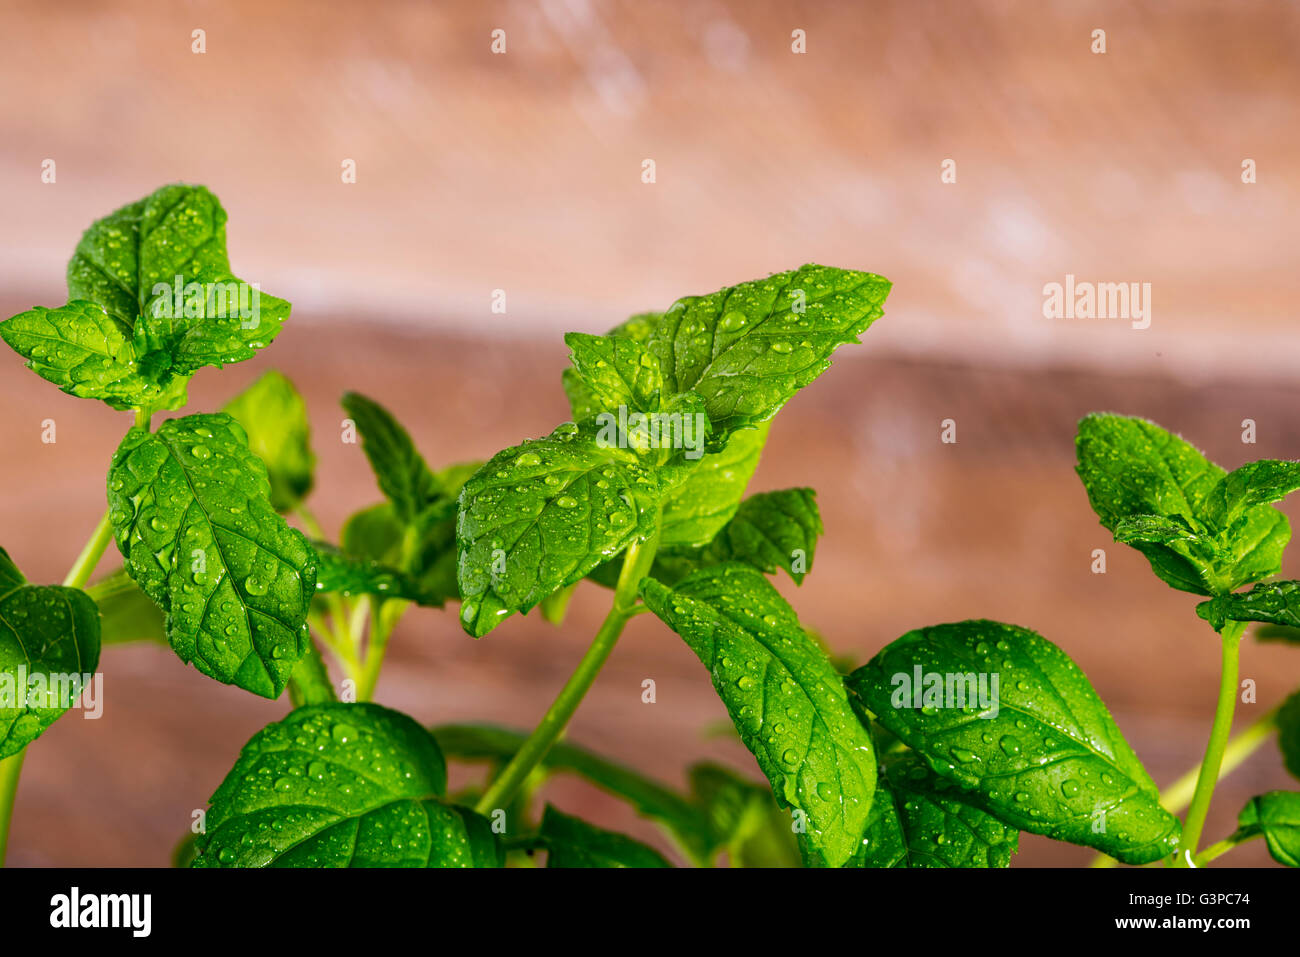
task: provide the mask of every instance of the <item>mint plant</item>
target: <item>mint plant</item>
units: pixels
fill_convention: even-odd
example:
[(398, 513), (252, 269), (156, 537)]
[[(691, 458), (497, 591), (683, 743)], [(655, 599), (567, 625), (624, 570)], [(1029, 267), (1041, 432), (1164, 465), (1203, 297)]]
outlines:
[[(245, 744), (175, 862), (193, 866), (530, 866), (540, 851), (552, 867), (668, 867), (661, 852), (536, 800), (551, 775), (576, 775), (625, 801), (660, 827), (682, 859), (696, 866), (1007, 867), (1024, 831), (1095, 848), (1109, 861), (1203, 863), (1257, 836), (1283, 864), (1300, 860), (1300, 794), (1273, 791), (1250, 802), (1235, 833), (1202, 850), (1199, 835), (1218, 771), (1278, 730), (1289, 769), (1300, 767), (1300, 696), (1231, 744), (1227, 740), (1242, 622), (1267, 621), (1285, 641), (1300, 624), (1297, 583), (1270, 582), (1290, 530), (1272, 503), (1300, 484), (1300, 465), (1263, 461), (1226, 474), (1184, 443), (1140, 420), (1090, 416), (1080, 428), (1080, 472), (1104, 524), (1147, 556), (1164, 581), (1208, 598), (1197, 610), (1224, 637), (1225, 691), (1185, 825), (1174, 815), (1185, 784), (1161, 795), (1087, 679), (1063, 651), (1027, 628), (978, 619), (917, 629), (890, 643), (862, 668), (846, 666), (804, 625), (774, 582), (805, 580), (824, 529), (814, 491), (804, 487), (745, 495), (775, 414), (881, 315), (890, 282), (872, 274), (810, 265), (635, 316), (603, 335), (568, 334), (572, 363), (561, 378), (573, 419), (482, 461), (431, 467), (402, 425), (375, 400), (350, 392), (341, 401), (383, 499), (356, 511), (330, 541), (307, 505), (316, 471), (304, 401), (286, 377), (269, 371), (219, 411), (153, 419), (184, 407), (188, 380), (200, 368), (247, 360), (273, 341), (290, 306), (233, 277), (225, 250), (225, 211), (206, 188), (171, 185), (93, 224), (68, 266), (69, 303), (25, 312), (0, 324), (0, 335), (45, 380), (134, 416), (107, 470), (107, 511), (60, 586), (30, 584), (0, 550), (0, 854), (25, 749), (67, 708), (98, 666), (101, 646), (140, 639), (164, 644), (206, 676), (270, 699), (287, 694), (289, 711)], [(531, 732), (484, 724), (424, 726), (371, 700), (394, 626), (412, 609), (455, 605), (462, 629), (478, 640), (534, 609), (559, 628), (575, 587), (607, 589), (610, 609), (575, 670)], [(648, 611), (682, 639), (707, 669), (739, 739), (754, 756), (767, 785), (708, 762), (687, 769), (688, 789), (672, 788), (561, 738), (630, 618)], [(447, 761), (487, 766), (482, 782), (449, 794)], [(91, 581), (111, 538), (124, 559), (122, 569)]]
[(1290, 533), (1288, 518), (1272, 505), (1300, 487), (1300, 461), (1259, 460), (1227, 472), (1186, 441), (1143, 419), (1096, 413), (1080, 421), (1077, 438), (1078, 470), (1096, 514), (1117, 541), (1130, 544), (1145, 556), (1155, 574), (1173, 588), (1209, 598), (1194, 609), (1219, 635), (1222, 661), (1220, 688), (1204, 760), (1198, 769), (1163, 794), (1165, 807), (1188, 808), (1174, 864), (1180, 866), (1203, 865), (1250, 838), (1263, 836), (1275, 861), (1293, 867), (1300, 856), (1300, 792), (1273, 792), (1254, 798), (1241, 812), (1237, 831), (1207, 848), (1200, 849), (1203, 828), (1217, 780), (1269, 738), (1275, 727), (1284, 762), (1293, 775), (1300, 766), (1296, 726), (1300, 713), (1300, 692), (1279, 709), (1269, 712), (1234, 740), (1230, 738), (1237, 693), (1240, 645), (1248, 622), (1266, 622), (1289, 628), (1300, 626), (1300, 607), (1290, 605), (1300, 583), (1275, 580)]

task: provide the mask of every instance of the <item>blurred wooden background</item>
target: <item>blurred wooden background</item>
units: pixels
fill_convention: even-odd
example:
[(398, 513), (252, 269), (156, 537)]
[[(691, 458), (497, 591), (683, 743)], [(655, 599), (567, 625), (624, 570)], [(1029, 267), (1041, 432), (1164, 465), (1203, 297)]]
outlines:
[[(237, 273), (296, 303), (292, 321), (272, 350), (253, 362), (196, 377), (190, 407), (211, 410), (270, 365), (284, 369), (307, 392), (322, 465), (316, 506), (328, 528), (379, 496), (358, 449), (338, 443), (339, 393), (355, 387), (392, 406), (435, 465), (485, 455), (563, 420), (561, 330), (601, 331), (628, 314), (810, 260), (875, 270), (896, 281), (885, 318), (779, 418), (753, 488), (815, 485), (829, 530), (805, 586), (786, 589), (805, 621), (858, 660), (917, 625), (987, 615), (1042, 630), (1083, 666), (1160, 783), (1200, 759), (1216, 685), (1217, 645), (1187, 596), (1171, 592), (1096, 523), (1072, 469), (1074, 420), (1094, 408), (1142, 414), (1184, 433), (1229, 467), (1260, 456), (1300, 457), (1294, 311), (1300, 18), (1278, 3), (664, 3), (36, 3), (5, 5), (0, 122), (0, 314), (63, 301), (62, 266), (87, 222), (169, 180), (207, 182), (230, 209), (230, 252)], [(285, 708), (215, 684), (159, 648), (112, 648), (103, 661), (108, 701), (101, 722), (65, 717), (29, 753), (9, 852), (12, 864), (161, 864), (248, 737)], [(0, 355), (0, 540), (34, 579), (59, 580), (103, 508), (103, 471), (128, 422), (106, 408), (66, 397)], [(479, 719), (531, 726), (555, 694), (600, 620), (602, 593), (583, 587), (563, 630), (523, 617), (474, 643), (447, 613), (415, 612), (399, 628), (378, 697), (430, 723)], [(744, 750), (702, 732), (725, 715), (700, 664), (662, 625), (636, 618), (574, 723), (572, 738), (678, 784), (686, 761), (710, 756), (757, 774)], [(1064, 278), (1153, 283), (1153, 324), (1043, 318), (1041, 287)], [(1239, 708), (1244, 723), (1300, 685), (1300, 656), (1249, 642), (1242, 673), (1259, 681), (1259, 703)], [(1270, 746), (1220, 788), (1207, 835), (1225, 832), (1249, 795), (1289, 784)], [(655, 830), (603, 795), (563, 781), (550, 794), (567, 808), (653, 841)], [(1019, 864), (1078, 864), (1087, 853), (1025, 836)], [(939, 444), (939, 420), (958, 420), (958, 444)], [(1258, 421), (1259, 444), (1240, 444), (1241, 419)], [(1108, 549), (1109, 574), (1089, 573), (1095, 547)], [(642, 678), (657, 679), (658, 704), (640, 703)], [(58, 443), (40, 443), (42, 419), (58, 421)], [(943, 159), (957, 160), (958, 183), (939, 182)], [(791, 30), (807, 31), (807, 54), (790, 53)], [(507, 30), (507, 54), (488, 52), (495, 28)], [(489, 312), (493, 289), (507, 291), (507, 314)], [(1107, 30), (1107, 54), (1089, 52), (1095, 28)], [(357, 160), (357, 183), (340, 182), (342, 160)], [(1241, 183), (1243, 159), (1257, 161), (1258, 183)], [(40, 182), (42, 160), (56, 160), (57, 183)], [(207, 53), (191, 53), (192, 30), (206, 30)], [(657, 182), (641, 183), (643, 159), (656, 159)]]

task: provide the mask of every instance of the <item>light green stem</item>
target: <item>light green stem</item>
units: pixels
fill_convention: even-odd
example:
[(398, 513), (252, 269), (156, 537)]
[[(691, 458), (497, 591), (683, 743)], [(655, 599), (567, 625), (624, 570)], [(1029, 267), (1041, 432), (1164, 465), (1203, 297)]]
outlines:
[(63, 586), (81, 588), (87, 583), (112, 537), (113, 530), (110, 518), (110, 514), (107, 510), (99, 521), (75, 562), (69, 570), (63, 582)]
[(358, 680), (357, 701), (368, 701), (372, 699), (381, 669), (389, 639), (396, 624), (405, 609), (406, 602), (398, 600), (371, 600), (370, 627), (370, 635), (360, 676)]
[[(1261, 746), (1269, 740), (1276, 727), (1276, 718), (1279, 709), (1275, 707), (1230, 740), (1225, 749), (1219, 775), (1220, 781), (1237, 768)], [(1165, 809), (1176, 814), (1185, 809), (1192, 799), (1199, 775), (1199, 766), (1190, 770), (1163, 791), (1160, 800)]]
[[(1269, 740), (1276, 728), (1276, 721), (1280, 705), (1270, 710), (1228, 742), (1219, 771), (1218, 780), (1222, 780), (1244, 763), (1255, 751)], [(1196, 765), (1169, 786), (1160, 794), (1160, 803), (1169, 813), (1177, 814), (1184, 810), (1191, 801), (1200, 772), (1200, 765)], [(1106, 868), (1118, 866), (1118, 861), (1101, 853), (1089, 865), (1094, 868)]]
[[(399, 599), (384, 599), (369, 595), (359, 603), (358, 608), (365, 611), (369, 619), (369, 633), (362, 670), (358, 680), (357, 701), (368, 701), (373, 697), (388, 645), (394, 629), (410, 603)], [(420, 540), (417, 530), (414, 526), (408, 526), (404, 533), (399, 566), (402, 571), (410, 574), (416, 565)], [(354, 631), (360, 628), (360, 623), (354, 622), (353, 627)]]
[(1244, 835), (1240, 834), (1235, 834), (1208, 847), (1195, 856), (1194, 863), (1196, 867), (1202, 867), (1243, 843), (1261, 835), (1257, 832)]
[(1188, 856), (1196, 854), (1230, 735), (1237, 694), (1240, 641), (1246, 625), (1238, 622), (1228, 622), (1221, 631), (1222, 663), (1219, 693), (1210, 735), (1183, 829), (1175, 866), (1188, 867)]
[[(322, 595), (331, 621), (328, 638), (336, 642), (347, 622), (347, 613), (340, 595), (333, 592)], [(313, 512), (304, 503), (299, 503), (294, 509), (307, 532), (312, 538), (323, 541), (325, 537), (322, 527)], [(331, 650), (338, 654), (333, 644), (327, 643)]]
[(5, 856), (13, 807), (26, 749), (0, 761), (0, 867), (4, 866)]
[[(312, 610), (308, 615), (307, 620), (312, 633), (330, 651), (343, 667), (347, 678), (356, 681), (360, 675), (361, 663), (355, 651), (354, 642), (337, 627), (330, 616), (323, 616)], [(343, 620), (347, 621), (346, 614)]]
[(657, 531), (650, 539), (627, 549), (611, 609), (577, 667), (547, 712), (507, 765), (487, 789), (475, 807), (483, 815), (507, 805), (535, 767), (539, 764), (562, 734), (616, 644), (637, 600), (639, 583), (651, 567), (658, 544)]

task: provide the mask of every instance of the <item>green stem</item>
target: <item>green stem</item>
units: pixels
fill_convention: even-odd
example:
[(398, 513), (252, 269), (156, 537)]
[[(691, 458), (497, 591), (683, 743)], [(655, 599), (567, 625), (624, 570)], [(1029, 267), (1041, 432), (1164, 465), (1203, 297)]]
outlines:
[[(1276, 727), (1276, 719), (1279, 708), (1275, 707), (1262, 716), (1229, 741), (1225, 749), (1219, 775), (1220, 780), (1230, 774), (1261, 746), (1269, 740)], [(1190, 770), (1162, 792), (1160, 800), (1165, 809), (1176, 814), (1185, 809), (1192, 799), (1199, 775), (1199, 766)]]
[(639, 583), (652, 565), (658, 543), (657, 531), (646, 542), (635, 544), (627, 550), (610, 611), (597, 632), (590, 646), (566, 684), (534, 730), (477, 803), (476, 810), (482, 815), (507, 805), (535, 767), (540, 763), (561, 735), (613, 649), (637, 601)]
[(1240, 641), (1246, 627), (1244, 623), (1228, 622), (1221, 631), (1222, 665), (1219, 693), (1210, 735), (1182, 833), (1176, 866), (1188, 867), (1188, 857), (1196, 854), (1229, 738), (1237, 694), (1239, 654)]
[(0, 867), (4, 866), (5, 856), (13, 806), (26, 749), (0, 761)]
[(320, 615), (315, 611), (309, 612), (307, 621), (312, 634), (324, 644), (344, 668), (345, 676), (355, 682), (360, 674), (361, 664), (355, 653), (352, 643), (335, 627), (329, 617)]
[[(1269, 740), (1276, 729), (1276, 720), (1280, 705), (1270, 710), (1230, 740), (1225, 749), (1217, 780), (1222, 780), (1244, 763), (1250, 756)], [(1160, 802), (1165, 809), (1175, 814), (1184, 810), (1191, 801), (1200, 772), (1200, 765), (1196, 765), (1161, 792)], [(1101, 853), (1089, 865), (1093, 868), (1106, 868), (1118, 866), (1118, 861)]]
[(357, 701), (369, 701), (373, 696), (388, 643), (393, 630), (405, 607), (405, 602), (394, 600), (372, 600), (371, 619), (371, 631), (360, 676), (358, 680)]
[(1236, 833), (1208, 847), (1195, 856), (1194, 863), (1195, 867), (1202, 867), (1243, 843), (1257, 837), (1261, 836), (1259, 832), (1244, 834)]
[(87, 583), (112, 537), (112, 525), (109, 512), (107, 510), (99, 521), (75, 562), (69, 570), (63, 582), (63, 586), (81, 588)]
[[(385, 599), (369, 596), (360, 602), (358, 607), (366, 610), (369, 620), (369, 633), (362, 670), (358, 680), (357, 701), (367, 701), (372, 699), (386, 653), (386, 649), (394, 629), (410, 603), (399, 599)], [(404, 533), (399, 566), (402, 571), (410, 573), (416, 564), (420, 540), (417, 529), (409, 525)], [(354, 629), (360, 627), (354, 623)]]

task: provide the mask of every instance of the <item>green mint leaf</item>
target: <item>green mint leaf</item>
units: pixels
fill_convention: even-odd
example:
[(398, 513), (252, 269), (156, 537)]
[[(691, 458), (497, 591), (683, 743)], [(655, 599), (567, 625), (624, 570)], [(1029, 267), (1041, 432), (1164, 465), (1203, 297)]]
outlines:
[(555, 590), (541, 602), (539, 608), (544, 619), (550, 624), (558, 627), (563, 624), (569, 603), (579, 583), (575, 582), (567, 586)]
[(20, 752), (76, 702), (85, 683), (91, 681), (100, 655), (100, 623), (95, 603), (82, 590), (60, 586), (29, 585), (4, 548), (0, 548), (0, 761)]
[(757, 465), (768, 434), (769, 425), (765, 423), (753, 429), (745, 429), (732, 434), (723, 449), (705, 455), (677, 488), (669, 492), (663, 501), (661, 521), (661, 546), (702, 546), (712, 541), (735, 514)]
[(400, 562), (404, 527), (391, 502), (382, 502), (357, 511), (346, 520), (340, 534), (340, 546), (343, 552), (349, 556), (395, 567)]
[(572, 362), (599, 411), (617, 410), (621, 405), (630, 411), (651, 412), (659, 410), (663, 381), (658, 362), (645, 346), (633, 339), (619, 336), (596, 336), (579, 333), (568, 333), (564, 340), (572, 351)]
[(316, 647), (312, 643), (295, 668), (289, 686), (290, 699), (294, 709), (310, 705), (328, 704), (336, 701), (337, 697), (324, 661)]
[(707, 413), (720, 441), (734, 431), (768, 421), (796, 393), (829, 367), (831, 355), (840, 346), (852, 342), (883, 314), (882, 306), (890, 290), (890, 281), (873, 274), (813, 265), (720, 290), (710, 295), (680, 298), (656, 324), (646, 346), (658, 358), (666, 392), (677, 393), (693, 390), (703, 396)]
[(706, 816), (713, 835), (713, 849), (726, 851), (729, 865), (733, 867), (797, 867), (800, 862), (799, 851), (793, 832), (791, 817), (777, 806), (770, 788), (759, 785), (725, 767), (706, 762), (688, 768), (688, 777), (695, 802)]
[(204, 835), (199, 838), (195, 867), (500, 867), (502, 856), (489, 822), (471, 811), (441, 802), (447, 784), (444, 760), (433, 737), (410, 717), (374, 704), (333, 704), (302, 707), (260, 731), (245, 745), (235, 765), (212, 796)]
[(815, 491), (808, 488), (795, 488), (752, 495), (741, 503), (734, 516), (709, 544), (699, 549), (665, 550), (656, 567), (669, 573), (667, 577), (657, 573), (653, 576), (668, 583), (697, 568), (733, 561), (746, 563), (768, 574), (773, 574), (779, 569), (786, 571), (796, 583), (800, 583), (811, 568), (817, 541), (824, 529), (816, 503)]
[[(1263, 500), (1284, 495), (1288, 463), (1242, 467), (1229, 482), (1224, 471), (1186, 441), (1145, 420), (1109, 414), (1093, 414), (1080, 421), (1076, 443), (1079, 474), (1102, 524), (1145, 555), (1156, 574), (1173, 587), (1201, 595), (1217, 595), (1276, 573), (1291, 529), (1285, 516)], [(1162, 518), (1171, 522), (1160, 531), (1152, 524)], [(1184, 526), (1188, 535), (1175, 534), (1174, 525)]]
[(26, 360), (29, 368), (67, 393), (78, 397), (102, 400), (118, 409), (160, 404), (163, 388), (139, 374), (131, 339), (131, 327), (122, 320), (110, 315), (96, 303), (74, 299), (66, 305), (52, 309), (37, 307), (0, 323), (0, 335), (9, 346)]
[(871, 868), (1006, 868), (1018, 848), (1019, 831), (981, 809), (960, 786), (934, 773), (918, 756), (909, 755), (888, 764), (878, 785), (871, 815), (860, 846), (847, 866)]
[(342, 400), (343, 407), (354, 421), (361, 436), (363, 450), (370, 462), (382, 492), (393, 503), (398, 519), (407, 525), (412, 525), (432, 506), (442, 498), (440, 484), (416, 448), (409, 434), (386, 409), (367, 397), (354, 392), (345, 394)]
[(668, 861), (656, 851), (627, 836), (599, 828), (548, 805), (543, 814), (540, 832), (548, 851), (547, 868), (658, 868), (671, 867)]
[(1278, 744), (1285, 768), (1293, 776), (1300, 780), (1300, 692), (1295, 692), (1285, 701), (1279, 710), (1276, 721), (1278, 734)]
[(1245, 465), (1225, 475), (1209, 493), (1206, 503), (1206, 514), (1215, 527), (1227, 528), (1239, 519), (1247, 510), (1279, 501), (1300, 487), (1300, 461), (1259, 460)]
[(145, 594), (124, 569), (119, 570), (90, 586), (86, 591), (95, 602), (99, 611), (101, 644), (105, 646), (140, 641), (149, 641), (166, 645), (168, 641), (164, 616), (159, 607)]
[(1086, 677), (1060, 649), (1028, 629), (980, 619), (912, 631), (892, 643), (849, 677), (848, 686), (877, 721), (925, 759), (935, 771), (974, 792), (968, 799), (1017, 829), (1091, 847), (1131, 864), (1149, 863), (1175, 850), (1180, 832), (1179, 821), (1160, 806), (1157, 789)]
[[(608, 407), (595, 396), (591, 387), (577, 369), (570, 367), (563, 371), (562, 384), (571, 406), (575, 422), (582, 423), (589, 421), (602, 411), (607, 411)], [(624, 338), (645, 345), (662, 315), (658, 313), (642, 313), (634, 316), (610, 330), (605, 336)]]
[(1267, 642), (1275, 642), (1291, 644), (1300, 644), (1300, 627), (1295, 627), (1283, 625), (1265, 624), (1255, 629), (1254, 635), (1257, 640)]
[[(416, 580), (399, 570), (369, 559), (351, 557), (335, 546), (321, 542), (312, 542), (317, 558), (316, 590), (321, 593), (338, 593), (349, 596), (367, 595), (406, 600), (423, 604), (425, 596)], [(441, 598), (432, 603), (441, 604)]]
[(467, 481), (484, 466), (484, 461), (475, 460), (453, 464), (434, 473), (440, 492), (441, 500), (449, 502), (450, 507), (446, 509), (438, 508), (438, 518), (454, 517), (456, 502), (461, 490)]
[(270, 486), (265, 467), (248, 448), (242, 427), (226, 414), (206, 414), (168, 420), (154, 433), (138, 426), (129, 431), (116, 452), (109, 473), (108, 494), (115, 537), (129, 574), (166, 613), (169, 641), (179, 656), (206, 675), (268, 698), (279, 696), (309, 641), (305, 620), (315, 588), (316, 558), (304, 535), (287, 525), (269, 503)]
[(662, 464), (678, 457), (693, 463), (704, 457), (711, 428), (704, 413), (702, 398), (692, 391), (667, 397), (656, 411), (644, 413), (629, 409), (624, 403), (614, 411), (603, 411), (584, 424), (584, 429), (592, 432), (598, 445), (604, 448), (623, 450), (651, 464)]
[(436, 607), (443, 607), (447, 601), (459, 600), (460, 596), (458, 581), (458, 561), (455, 534), (455, 518), (438, 522), (429, 528), (422, 537), (422, 545), (415, 577), (421, 596), (420, 605)]
[(1292, 534), (1287, 516), (1270, 504), (1248, 508), (1232, 525), (1220, 531), (1215, 540), (1218, 557), (1218, 575), (1223, 591), (1229, 591), (1274, 575), (1280, 571), (1283, 552)]
[[(683, 481), (665, 496), (661, 509), (661, 545), (701, 546), (711, 541), (732, 516), (756, 467), (770, 427), (765, 423), (755, 428), (742, 430), (730, 436), (717, 438), (721, 451), (707, 450)], [(605, 402), (597, 399), (591, 387), (576, 368), (565, 369), (563, 384), (570, 401), (575, 422), (584, 423), (609, 410)], [(621, 339), (644, 345), (649, 342), (662, 317), (659, 313), (642, 313), (634, 316), (608, 332), (604, 339)], [(606, 566), (596, 577), (603, 583), (605, 579), (617, 580), (617, 563)]]
[(289, 313), (289, 303), (259, 291), (233, 275), (226, 252), (226, 214), (217, 198), (203, 186), (169, 185), (95, 223), (83, 236), (68, 267), (69, 296), (73, 299), (89, 299), (132, 326), (136, 356), (147, 376), (152, 372), (161, 385), (171, 376), (187, 377), (204, 365), (216, 366), (248, 359), (275, 338)]
[(791, 608), (758, 569), (732, 563), (699, 570), (670, 588), (648, 577), (641, 584), (641, 595), (652, 611), (681, 636), (710, 671), (713, 683), (746, 747), (754, 754), (781, 805), (800, 809), (807, 817), (808, 838), (831, 866), (841, 866), (855, 851), (870, 809), (876, 780), (876, 765), (870, 737), (851, 710), (842, 681), (817, 642), (805, 632)]
[(1245, 621), (1264, 622), (1293, 627), (1300, 627), (1300, 581), (1285, 580), (1262, 583), (1245, 592), (1223, 595), (1201, 603), (1196, 606), (1197, 615), (1211, 624), (1217, 630), (1221, 630), (1226, 621)]
[[(604, 410), (602, 404), (594, 395), (584, 379), (576, 369), (569, 367), (562, 372), (562, 385), (570, 404), (574, 421), (580, 423), (589, 422)], [(0, 326), (1, 334), (4, 326)]]
[[(660, 824), (693, 860), (702, 861), (713, 847), (708, 824), (700, 810), (678, 793), (648, 778), (636, 771), (579, 746), (562, 741), (553, 746), (539, 766), (549, 772), (574, 774), (583, 778), (606, 792), (627, 802), (640, 814)], [(448, 759), (467, 761), (488, 761), (499, 764), (509, 761), (524, 743), (528, 735), (518, 731), (491, 725), (444, 725), (430, 729)]]
[(461, 622), (467, 633), (481, 638), (513, 611), (527, 611), (554, 591), (582, 579), (598, 565), (654, 532), (658, 502), (686, 467), (641, 465), (634, 452), (605, 447), (590, 433), (566, 424), (545, 438), (531, 440), (498, 453), (467, 482), (461, 494), (457, 528), (459, 590), (462, 597)]
[[(1207, 531), (1200, 520), (1206, 496), (1225, 472), (1187, 442), (1146, 420), (1110, 414), (1092, 414), (1080, 420), (1076, 442), (1078, 462), (1076, 469), (1103, 526), (1115, 533), (1122, 520), (1142, 516), (1180, 517), (1195, 532)], [(1187, 543), (1174, 541), (1166, 545), (1135, 540), (1132, 545), (1146, 556), (1157, 576), (1175, 588), (1199, 594), (1211, 594), (1201, 564), (1192, 559)]]
[[(398, 517), (392, 503), (384, 502), (357, 512), (346, 521), (341, 534), (341, 548), (346, 556), (396, 569), (409, 562), (407, 576), (415, 582), (421, 605), (439, 607), (459, 597), (456, 578), (457, 558), (455, 538), (455, 516), (431, 522), (432, 512), (426, 514), (414, 556), (404, 555), (406, 527)], [(458, 471), (463, 466), (456, 467), (436, 474), (452, 504), (459, 491)]]
[(1271, 791), (1251, 799), (1240, 813), (1238, 837), (1262, 835), (1273, 859), (1280, 864), (1290, 867), (1300, 867), (1300, 792)]
[(225, 406), (224, 411), (240, 423), (247, 435), (249, 447), (266, 465), (271, 487), (271, 504), (280, 512), (289, 512), (306, 498), (313, 486), (316, 459), (310, 444), (310, 430), (305, 401), (289, 379), (273, 369), (267, 372)]
[(1094, 508), (1105, 526), (1111, 529), (1121, 519), (1136, 515), (1180, 516), (1195, 530), (1199, 530), (1207, 495), (1225, 473), (1189, 443), (1146, 420), (1110, 414), (1090, 414), (1080, 421), (1076, 443), (1079, 472)]
[(54, 310), (34, 310), (0, 325), (0, 333), (37, 373), (72, 394), (105, 401), (116, 408), (172, 409), (185, 403), (185, 382), (199, 367), (247, 360), (275, 338), (289, 313), (289, 304), (233, 276), (226, 253), (226, 212), (204, 186), (170, 185), (95, 222), (84, 234), (67, 268), (68, 305)]
[(1174, 542), (1195, 542), (1200, 540), (1198, 533), (1190, 528), (1185, 520), (1156, 515), (1137, 515), (1118, 519), (1113, 532), (1116, 541), (1128, 544), (1139, 543), (1168, 544)]
[(626, 338), (642, 344), (648, 343), (664, 313), (652, 312), (644, 312), (633, 315), (623, 322), (611, 329), (606, 335), (610, 336)]
[(196, 855), (196, 847), (199, 835), (191, 831), (178, 841), (171, 854), (171, 868), (188, 868), (192, 866)]

